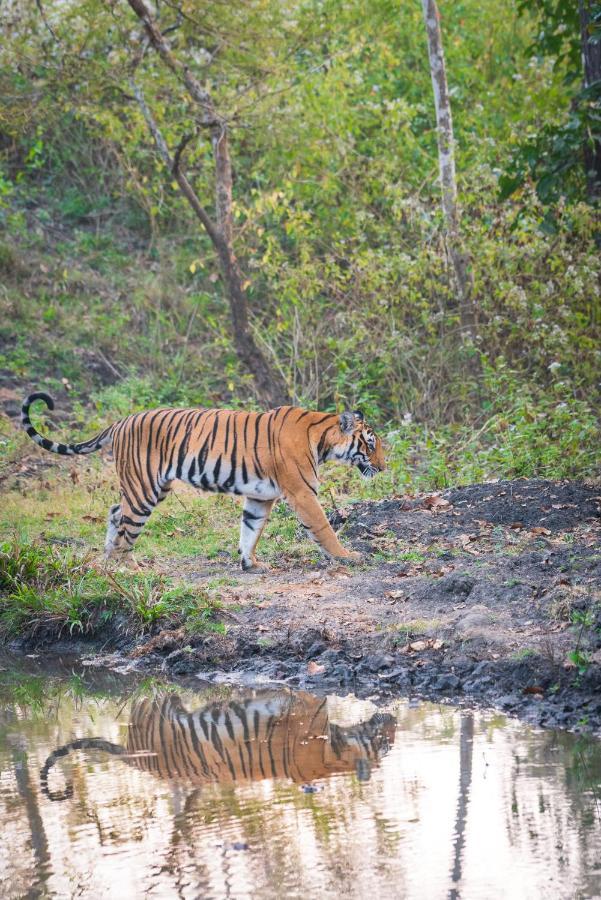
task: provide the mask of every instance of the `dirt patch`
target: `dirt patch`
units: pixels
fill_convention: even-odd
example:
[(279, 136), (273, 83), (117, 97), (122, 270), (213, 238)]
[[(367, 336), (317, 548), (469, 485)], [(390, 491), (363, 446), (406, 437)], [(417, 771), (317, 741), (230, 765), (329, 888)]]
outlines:
[(281, 566), (261, 576), (241, 575), (234, 562), (209, 562), (196, 558), (164, 564), (166, 571), (192, 581), (219, 573), (235, 577), (236, 585), (223, 589), (221, 617), (227, 633), (184, 637), (170, 632), (156, 633), (133, 647), (124, 637), (112, 644), (120, 650), (114, 661), (181, 675), (201, 672), (217, 680), (252, 675), (303, 687), (381, 697), (399, 693), (495, 706), (537, 724), (590, 730), (601, 734), (601, 489), (584, 483), (523, 480), (471, 486), (434, 495), (357, 504), (332, 516), (346, 544), (365, 553), (368, 563), (358, 568), (324, 564), (314, 568)]

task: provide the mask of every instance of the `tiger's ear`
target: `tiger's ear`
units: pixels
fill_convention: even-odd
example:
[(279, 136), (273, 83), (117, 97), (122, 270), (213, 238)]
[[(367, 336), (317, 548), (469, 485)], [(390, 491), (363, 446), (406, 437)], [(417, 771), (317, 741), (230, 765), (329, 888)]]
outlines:
[(340, 428), (343, 434), (352, 434), (356, 426), (356, 421), (354, 413), (349, 411), (345, 411), (339, 415), (339, 422)]
[(361, 410), (355, 410), (354, 412), (353, 410), (353, 414), (358, 421), (363, 422), (364, 422), (364, 416)]

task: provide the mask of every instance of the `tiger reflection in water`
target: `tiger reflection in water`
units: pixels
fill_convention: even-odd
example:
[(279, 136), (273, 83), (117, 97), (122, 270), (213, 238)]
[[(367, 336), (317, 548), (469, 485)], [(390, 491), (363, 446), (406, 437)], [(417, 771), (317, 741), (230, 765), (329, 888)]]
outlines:
[(250, 697), (228, 702), (215, 702), (189, 714), (176, 694), (138, 699), (132, 706), (126, 746), (114, 744), (101, 738), (76, 739), (52, 752), (40, 772), (42, 791), (52, 800), (65, 800), (73, 795), (72, 783), (60, 792), (48, 788), (48, 775), (57, 760), (76, 750), (98, 750), (120, 756), (130, 765), (164, 779), (175, 780), (198, 786), (214, 783), (233, 785), (274, 778), (285, 778), (297, 783), (307, 783), (333, 774), (354, 771), (360, 780), (369, 780), (372, 764), (385, 755), (394, 741), (395, 719), (390, 714), (375, 713), (368, 721), (345, 728), (329, 721), (327, 700), (307, 693), (265, 690), (256, 692)]

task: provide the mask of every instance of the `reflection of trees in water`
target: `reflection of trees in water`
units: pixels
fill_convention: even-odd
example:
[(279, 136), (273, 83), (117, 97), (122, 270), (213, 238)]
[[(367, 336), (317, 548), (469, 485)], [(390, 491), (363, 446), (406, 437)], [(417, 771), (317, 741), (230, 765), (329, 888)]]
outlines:
[(14, 750), (12, 755), (15, 777), (20, 797), (25, 808), (30, 834), (30, 845), (33, 852), (34, 862), (33, 876), (30, 893), (41, 892), (44, 883), (47, 878), (50, 855), (46, 834), (42, 817), (40, 813), (37, 790), (33, 788), (31, 782), (27, 755), (25, 751)]
[(453, 864), (451, 874), (453, 886), (449, 892), (449, 900), (458, 900), (460, 893), (459, 885), (461, 881), (469, 796), (472, 778), (473, 745), (474, 731), (474, 715), (470, 712), (461, 714), (460, 721), (460, 768), (459, 787), (454, 834)]
[(601, 823), (601, 745), (596, 739), (577, 737), (567, 732), (547, 731), (532, 734), (517, 723), (512, 723), (513, 736), (509, 758), (512, 763), (505, 782), (505, 827), (511, 846), (520, 847), (526, 834), (532, 853), (555, 862), (561, 868), (569, 863), (574, 875), (574, 896), (601, 896), (601, 880), (598, 873), (599, 841), (599, 827)]
[[(431, 857), (416, 860), (440, 876), (438, 897), (451, 882), (449, 896), (459, 898), (464, 884), (472, 885), (477, 838), (472, 829), (491, 829), (526, 862), (554, 852), (557, 835), (565, 846), (584, 837), (564, 867), (584, 886), (586, 861), (594, 858), (592, 838), (600, 832), (590, 820), (590, 796), (583, 796), (577, 744), (571, 735), (532, 733), (519, 724), (484, 714), (458, 714), (455, 710), (399, 706), (399, 725), (394, 750), (367, 786), (356, 777), (335, 777), (342, 772), (356, 773), (353, 754), (348, 752), (343, 768), (328, 770), (335, 778), (326, 781), (311, 764), (324, 789), (315, 794), (304, 793), (293, 780), (237, 781), (219, 785), (186, 780), (170, 754), (151, 778), (135, 760), (111, 759), (100, 753), (84, 757), (95, 766), (79, 763), (72, 769), (74, 800), (50, 804), (35, 797), (30, 811), (24, 807), (26, 791), (36, 794), (37, 780), (27, 775), (1, 798), (0, 816), (10, 819), (11, 833), (19, 815), (19, 853), (32, 857), (20, 835), (46, 827), (48, 869), (64, 866), (75, 884), (92, 885), (97, 847), (113, 845), (131, 853), (146, 889), (159, 886), (171, 892), (238, 896), (248, 888), (273, 885), (284, 894), (295, 877), (305, 894), (316, 895), (337, 885), (340, 893), (358, 894), (361, 876), (401, 896), (409, 895), (416, 861), (411, 851), (424, 837), (425, 815), (441, 779), (429, 779), (427, 759), (433, 760), (437, 772), (453, 771), (460, 759), (458, 794), (454, 776), (437, 815), (445, 822)], [(115, 701), (84, 706), (79, 716), (72, 711), (76, 698), (63, 696), (58, 714), (61, 735), (100, 733), (127, 746), (124, 729), (136, 703), (154, 704), (184, 722), (199, 694), (184, 694), (186, 703), (153, 688), (123, 708)], [(14, 711), (5, 713), (6, 725), (35, 743), (40, 760), (30, 753), (30, 766), (42, 764), (47, 751), (49, 736), (57, 733), (57, 724), (40, 716), (29, 722), (21, 704), (18, 723)], [(290, 716), (276, 742), (282, 753), (302, 751), (324, 730), (357, 745), (371, 732), (364, 722), (345, 730), (317, 718), (311, 742), (293, 741)], [(487, 785), (497, 803), (486, 821), (473, 821), (476, 809), (481, 817), (482, 758), (494, 749), (495, 767), (488, 768)], [(592, 774), (600, 764), (599, 746), (584, 741), (582, 752)], [(206, 705), (208, 719), (228, 705), (231, 696)], [(62, 788), (71, 766), (52, 774), (54, 790)], [(79, 857), (77, 833), (87, 825), (88, 843)], [(322, 716), (321, 701), (311, 701), (304, 708)], [(37, 865), (43, 865), (43, 844), (33, 853)], [(250, 852), (233, 848), (234, 841), (250, 845)], [(515, 794), (515, 814), (509, 808), (512, 788)], [(376, 732), (383, 722), (376, 718), (372, 727)]]

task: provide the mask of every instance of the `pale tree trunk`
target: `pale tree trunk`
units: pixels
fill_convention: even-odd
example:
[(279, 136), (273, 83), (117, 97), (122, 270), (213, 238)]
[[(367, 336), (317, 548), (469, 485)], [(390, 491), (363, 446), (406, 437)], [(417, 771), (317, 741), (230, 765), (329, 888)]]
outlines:
[(269, 363), (257, 345), (250, 330), (248, 304), (245, 287), (233, 246), (232, 186), (232, 169), (227, 122), (215, 109), (211, 96), (186, 65), (175, 56), (143, 0), (128, 0), (129, 5), (143, 24), (149, 42), (165, 64), (184, 85), (190, 97), (199, 108), (203, 125), (210, 128), (215, 166), (216, 222), (211, 219), (185, 175), (180, 169), (180, 160), (188, 137), (172, 156), (138, 84), (132, 78), (132, 89), (162, 158), (174, 176), (181, 191), (206, 231), (217, 252), (225, 282), (230, 309), (234, 342), (238, 357), (243, 366), (253, 375), (255, 388), (259, 400), (267, 406), (276, 406), (289, 400), (288, 390), (282, 377)]
[[(584, 76), (584, 87), (588, 88), (601, 81), (601, 42), (593, 38), (590, 29), (592, 19), (593, 3), (589, 0), (579, 0), (579, 11), (581, 35), (582, 57)], [(586, 171), (588, 193), (591, 200), (601, 196), (601, 141), (598, 139), (594, 141), (587, 141), (584, 148), (584, 159)]]
[(439, 13), (435, 0), (422, 0), (422, 5), (427, 37), (430, 68), (436, 112), (440, 179), (447, 248), (455, 275), (460, 305), (461, 323), (468, 332), (473, 324), (472, 283), (469, 268), (470, 260), (463, 246), (460, 233), (454, 151), (454, 141), (452, 117), (446, 74)]
[(474, 724), (473, 713), (469, 712), (461, 715), (460, 726), (460, 768), (459, 787), (454, 834), (453, 863), (451, 873), (451, 881), (452, 885), (448, 895), (449, 900), (458, 900), (461, 896), (461, 885), (465, 845), (468, 805), (472, 779)]

